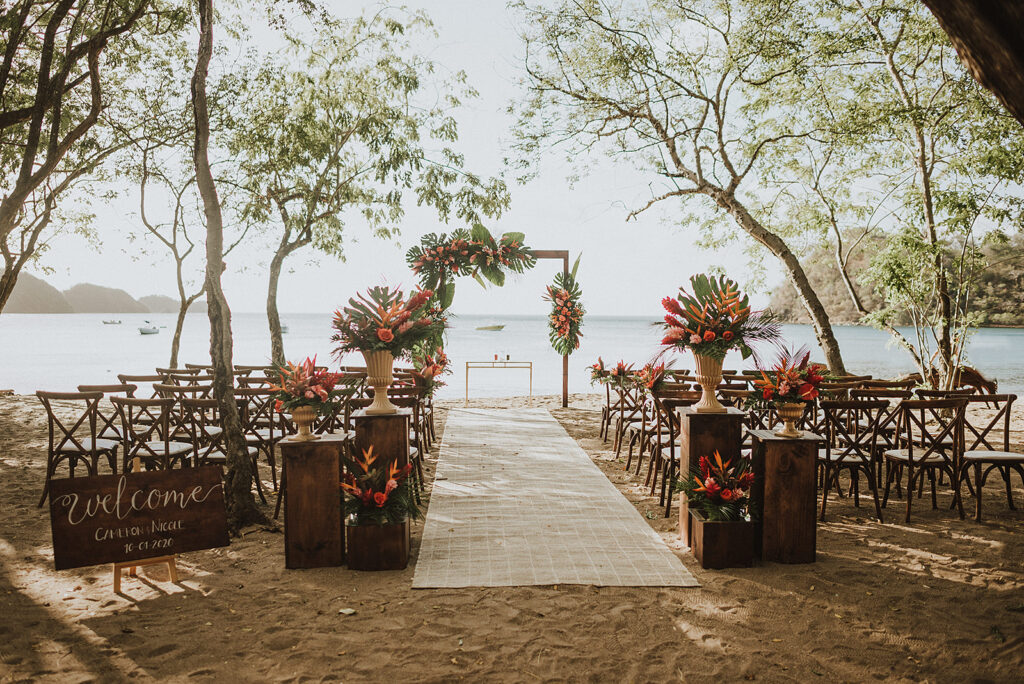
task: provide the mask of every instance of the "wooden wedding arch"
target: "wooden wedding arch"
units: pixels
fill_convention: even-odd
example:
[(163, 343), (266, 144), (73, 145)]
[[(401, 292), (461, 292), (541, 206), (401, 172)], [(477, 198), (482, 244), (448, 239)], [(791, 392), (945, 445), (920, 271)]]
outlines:
[[(531, 255), (538, 260), (545, 259), (560, 259), (563, 263), (563, 275), (569, 276), (569, 250), (530, 250)], [(568, 388), (569, 366), (569, 355), (567, 354), (562, 356), (562, 408), (568, 407)]]

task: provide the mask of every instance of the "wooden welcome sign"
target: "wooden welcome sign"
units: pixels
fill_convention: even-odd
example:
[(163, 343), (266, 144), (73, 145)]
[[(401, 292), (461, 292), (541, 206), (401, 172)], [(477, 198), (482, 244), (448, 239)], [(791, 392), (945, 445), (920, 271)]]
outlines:
[(59, 570), (115, 562), (123, 562), (229, 545), (221, 466), (200, 467), (137, 473), (56, 479), (50, 482), (50, 510), (55, 569)]

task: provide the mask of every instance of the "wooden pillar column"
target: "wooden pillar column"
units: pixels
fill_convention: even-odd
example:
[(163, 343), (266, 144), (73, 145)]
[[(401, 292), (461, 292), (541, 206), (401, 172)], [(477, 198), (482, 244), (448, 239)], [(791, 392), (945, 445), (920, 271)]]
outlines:
[(806, 432), (801, 438), (785, 438), (776, 436), (773, 431), (753, 430), (752, 468), (755, 478), (751, 493), (755, 524), (755, 555), (766, 561), (785, 563), (810, 563), (815, 561), (816, 543), (816, 476), (817, 454), (821, 437)]
[[(723, 460), (740, 458), (745, 412), (739, 409), (730, 407), (723, 413), (699, 413), (689, 406), (679, 409), (680, 427), (679, 477), (686, 477), (693, 469), (697, 468), (701, 456), (712, 457), (717, 450)], [(679, 504), (679, 530), (681, 540), (688, 546), (692, 546), (691, 541), (690, 519), (688, 507), (685, 497), (681, 497)]]
[(286, 569), (340, 566), (344, 561), (343, 499), (340, 484), (342, 472), (341, 453), (352, 436), (344, 434), (325, 434), (313, 441), (296, 441), (289, 437), (279, 442), (284, 470), (287, 474), (282, 483), (284, 499)]
[(354, 448), (359, 456), (372, 445), (374, 454), (388, 462), (394, 460), (399, 467), (407, 465), (409, 461), (409, 439), (412, 415), (412, 408), (399, 408), (396, 414), (367, 415), (364, 408), (353, 412), (352, 419), (356, 435)]

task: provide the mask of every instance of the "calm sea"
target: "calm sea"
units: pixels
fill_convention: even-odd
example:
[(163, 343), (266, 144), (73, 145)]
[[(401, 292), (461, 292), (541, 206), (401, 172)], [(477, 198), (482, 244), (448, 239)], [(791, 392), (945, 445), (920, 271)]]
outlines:
[[(144, 374), (168, 362), (174, 315), (90, 314), (45, 315), (5, 314), (0, 315), (0, 388), (12, 388), (19, 393), (31, 393), (38, 389), (73, 390), (77, 385), (116, 382), (117, 373)], [(441, 394), (445, 398), (461, 398), (466, 391), (465, 362), (498, 358), (533, 362), (533, 394), (556, 394), (561, 392), (561, 360), (550, 347), (543, 316), (468, 316), (453, 317), (447, 348), (454, 370)], [(586, 367), (600, 355), (609, 364), (621, 359), (641, 364), (657, 353), (660, 336), (647, 318), (589, 316), (586, 320), (581, 348), (570, 357), (570, 392), (591, 392)], [(999, 379), (1001, 391), (1024, 393), (1024, 329), (980, 329), (971, 339), (968, 361), (988, 376)], [(835, 328), (849, 371), (888, 378), (913, 369), (908, 354), (888, 344), (888, 336), (874, 329), (844, 326)], [(287, 357), (294, 361), (316, 353), (319, 361), (331, 361), (330, 316), (317, 314), (287, 314), (282, 317), (289, 330), (284, 338)], [(233, 316), (236, 364), (266, 364), (270, 344), (264, 315), (241, 313)], [(517, 369), (473, 369), (470, 376), (470, 397), (526, 395), (529, 390), (529, 372)], [(204, 314), (189, 315), (182, 339), (181, 361), (202, 362), (208, 358), (207, 320)], [(810, 326), (786, 325), (783, 332), (788, 344), (815, 346)], [(142, 336), (137, 329), (146, 319), (164, 327), (159, 334)], [(727, 359), (726, 367), (751, 367), (734, 354)], [(478, 327), (503, 323), (502, 331), (481, 331)], [(691, 358), (677, 359), (677, 368), (693, 367)], [(102, 319), (119, 318), (121, 325), (103, 325)], [(350, 362), (361, 365), (361, 357)]]

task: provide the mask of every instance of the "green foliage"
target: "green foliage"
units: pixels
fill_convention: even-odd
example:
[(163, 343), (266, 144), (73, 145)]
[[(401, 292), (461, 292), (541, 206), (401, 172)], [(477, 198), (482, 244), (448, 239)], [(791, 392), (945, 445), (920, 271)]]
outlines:
[[(406, 260), (414, 274), (419, 278), (421, 287), (435, 292), (431, 303), (438, 309), (438, 315), (443, 317), (453, 302), (456, 276), (470, 276), (485, 288), (488, 282), (500, 287), (505, 283), (505, 272), (522, 273), (536, 265), (536, 259), (525, 244), (525, 234), (517, 232), (506, 233), (495, 239), (483, 224), (474, 223), (471, 230), (457, 229), (450, 234), (427, 234), (421, 238), (420, 244), (407, 250)], [(429, 340), (420, 351), (428, 352), (443, 346), (443, 336), (441, 332)]]
[(325, 254), (343, 258), (345, 223), (357, 220), (383, 238), (396, 233), (410, 193), (417, 204), (433, 206), (442, 222), (454, 217), (471, 223), (483, 216), (498, 216), (508, 205), (508, 192), (501, 179), (482, 179), (464, 169), (464, 157), (450, 145), (457, 141), (458, 127), (451, 113), (463, 96), (472, 94), (460, 72), (444, 83), (435, 78), (436, 64), (414, 52), (410, 36), (432, 30), (424, 14), (409, 14), (406, 21), (383, 11), (370, 18), (360, 17), (348, 23), (346, 30), (324, 36), (310, 45), (294, 40), (290, 52), (252, 65), (244, 77), (242, 95), (247, 104), (245, 122), (229, 142), (229, 152), (238, 159), (251, 199), (246, 211), (258, 222), (282, 231), (282, 244), (292, 244), (294, 250), (309, 243)]
[(560, 272), (554, 276), (553, 285), (548, 286), (542, 299), (552, 303), (552, 310), (549, 316), (549, 339), (554, 350), (562, 356), (567, 356), (579, 348), (583, 318), (585, 310), (581, 303), (582, 291), (575, 277), (579, 262), (578, 257), (570, 274)]

